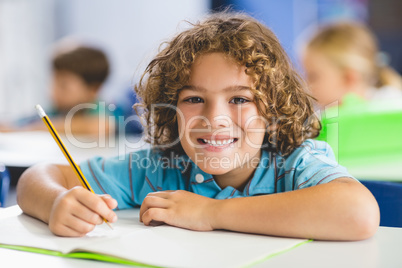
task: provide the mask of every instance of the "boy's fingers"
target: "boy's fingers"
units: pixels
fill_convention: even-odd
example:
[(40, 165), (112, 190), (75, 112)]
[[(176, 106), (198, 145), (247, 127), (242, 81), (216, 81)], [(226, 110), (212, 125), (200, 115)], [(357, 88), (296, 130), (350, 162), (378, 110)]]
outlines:
[(84, 233), (80, 232), (77, 231), (69, 227), (65, 226), (64, 229), (62, 236), (73, 237), (81, 237), (85, 235)]
[(70, 216), (65, 218), (64, 218), (62, 222), (49, 223), (49, 227), (52, 232), (57, 235), (64, 236), (75, 237), (79, 236), (83, 236), (94, 229), (95, 225), (91, 224), (80, 219), (70, 214)]
[(166, 215), (166, 211), (165, 209), (155, 208), (151, 208), (144, 212), (144, 213), (142, 216), (142, 222), (147, 226), (152, 224), (152, 225), (156, 223), (160, 225), (160, 224), (165, 222)]
[(166, 199), (162, 198), (156, 196), (148, 195), (144, 200), (140, 208), (140, 220), (142, 223), (142, 217), (145, 212), (151, 208), (165, 208), (169, 207), (170, 201)]
[(102, 199), (107, 205), (110, 209), (114, 209), (116, 208), (118, 204), (116, 200), (114, 199), (109, 195), (100, 195), (100, 196)]
[(56, 235), (66, 237), (78, 237), (83, 236), (83, 234), (71, 228), (64, 225), (57, 228), (51, 228), (51, 226), (49, 226), (51, 231)]
[(149, 226), (154, 226), (152, 227), (159, 226), (164, 224), (166, 223), (162, 222), (152, 220), (149, 224)]
[(96, 224), (92, 224), (82, 220), (83, 219), (81, 219), (74, 216), (73, 217), (69, 217), (64, 223), (65, 226), (76, 232), (81, 236), (82, 236), (90, 232), (95, 228)]
[(154, 192), (148, 193), (147, 197), (148, 196), (157, 196), (161, 198), (167, 198), (165, 199), (169, 198), (169, 197), (173, 191), (171, 190), (169, 190), (167, 191)]
[(103, 221), (101, 217), (96, 213), (85, 206), (79, 205), (81, 206), (76, 206), (72, 211), (72, 215), (78, 218), (91, 224), (101, 224)]
[(78, 197), (78, 201), (91, 210), (103, 218), (104, 218), (110, 222), (114, 222), (118, 219), (117, 218), (116, 214), (112, 211), (104, 201), (104, 199), (86, 190), (85, 190), (80, 193)]

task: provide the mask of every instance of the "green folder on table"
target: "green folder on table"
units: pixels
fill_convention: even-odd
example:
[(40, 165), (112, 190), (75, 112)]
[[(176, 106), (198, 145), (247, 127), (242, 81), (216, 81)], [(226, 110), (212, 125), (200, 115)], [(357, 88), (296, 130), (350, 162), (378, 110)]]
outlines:
[(327, 141), (331, 146), (339, 163), (347, 167), (362, 166), (369, 166), (372, 164), (385, 163), (389, 162), (402, 164), (402, 100), (372, 101), (364, 101), (353, 95), (349, 95), (343, 101), (342, 105), (328, 108), (321, 114), (322, 130), (317, 139)]

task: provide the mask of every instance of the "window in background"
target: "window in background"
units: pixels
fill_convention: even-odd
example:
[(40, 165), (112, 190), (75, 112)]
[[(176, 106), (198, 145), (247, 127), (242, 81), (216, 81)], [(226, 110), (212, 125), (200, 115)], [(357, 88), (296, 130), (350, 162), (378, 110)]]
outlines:
[(334, 20), (345, 19), (367, 21), (367, 0), (283, 0), (279, 1), (275, 0), (212, 0), (212, 8), (216, 10), (229, 5), (235, 10), (243, 11), (253, 16), (264, 23), (274, 31), (281, 43), (296, 66), (299, 66), (297, 53), (298, 45), (303, 42), (304, 36), (308, 34), (318, 24)]
[(402, 1), (398, 0), (368, 0), (369, 16), (368, 24), (378, 37), (381, 48), (388, 53), (388, 64), (397, 70), (402, 75), (402, 20), (401, 11), (402, 13)]
[(83, 41), (99, 45), (109, 56), (112, 68), (110, 75), (103, 88), (101, 94), (102, 98), (107, 101), (113, 101), (120, 96), (127, 96), (126, 91), (136, 83), (146, 66), (156, 53), (161, 42), (167, 40), (176, 33), (179, 28), (186, 27), (187, 23), (180, 23), (184, 20), (196, 21), (207, 13), (210, 6), (210, 0), (185, 1), (181, 0), (161, 0), (143, 1), (121, 0), (113, 2), (109, 0), (71, 0), (67, 1), (58, 1), (56, 7), (56, 39), (73, 37)]
[(0, 118), (11, 120), (36, 113), (33, 108), (36, 103), (40, 103), (45, 107), (49, 105), (48, 91), (50, 80), (50, 69), (49, 62), (53, 44), (63, 38), (71, 37), (85, 42), (98, 44), (100, 48), (105, 49), (110, 59), (112, 66), (111, 74), (101, 93), (104, 100), (111, 101), (124, 93), (135, 83), (158, 48), (161, 41), (167, 40), (180, 28), (187, 26), (179, 23), (184, 20), (196, 21), (207, 13), (210, 6), (210, 0), (185, 1), (181, 0), (160, 0), (144, 1), (122, 0), (117, 1), (101, 0), (0, 0)]
[(47, 88), (49, 73), (49, 69), (47, 61), (48, 55), (48, 48), (53, 39), (52, 20), (53, 16), (52, 9), (53, 1), (49, 0), (29, 0), (9, 1), (0, 1), (0, 114), (1, 120), (13, 120), (34, 113), (34, 105), (39, 102), (46, 103), (47, 99)]

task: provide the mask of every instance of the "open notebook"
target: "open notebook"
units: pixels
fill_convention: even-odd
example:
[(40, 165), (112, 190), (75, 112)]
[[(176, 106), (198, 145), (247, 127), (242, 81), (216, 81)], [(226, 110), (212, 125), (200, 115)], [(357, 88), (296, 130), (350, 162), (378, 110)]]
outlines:
[(0, 210), (0, 247), (34, 252), (66, 257), (90, 259), (142, 266), (173, 267), (248, 267), (308, 242), (308, 240), (272, 237), (223, 231), (197, 232), (164, 225), (156, 227), (148, 227), (139, 222), (139, 209), (117, 211), (119, 220), (113, 224), (114, 231), (105, 224), (98, 226), (85, 237), (77, 238), (68, 238), (55, 236), (49, 230), (46, 224), (22, 213), (18, 206)]

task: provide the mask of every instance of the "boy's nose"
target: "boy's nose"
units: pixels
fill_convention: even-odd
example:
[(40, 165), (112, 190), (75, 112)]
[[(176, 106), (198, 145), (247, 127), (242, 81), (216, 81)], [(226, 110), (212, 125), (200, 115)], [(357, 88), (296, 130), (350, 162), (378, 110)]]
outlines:
[(227, 127), (231, 125), (231, 119), (229, 116), (225, 115), (220, 115), (222, 116), (216, 116), (212, 118), (208, 117), (204, 117), (206, 118), (202, 121), (202, 125), (205, 127), (209, 126), (214, 129), (220, 128)]
[(213, 129), (225, 127), (229, 127), (232, 123), (232, 119), (230, 115), (230, 113), (225, 104), (221, 104), (217, 103), (213, 105), (208, 105), (205, 110), (204, 117), (205, 115), (205, 120), (203, 121), (203, 125), (205, 126), (210, 125)]

